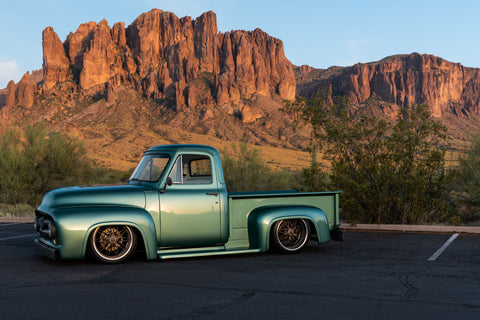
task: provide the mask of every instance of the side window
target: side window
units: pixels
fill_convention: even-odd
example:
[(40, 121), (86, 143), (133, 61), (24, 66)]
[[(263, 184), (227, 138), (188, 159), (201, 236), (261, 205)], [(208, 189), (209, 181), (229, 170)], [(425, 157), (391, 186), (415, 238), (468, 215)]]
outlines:
[(175, 164), (170, 173), (169, 176), (174, 184), (212, 184), (212, 162), (210, 157), (205, 155), (185, 154), (178, 157)]

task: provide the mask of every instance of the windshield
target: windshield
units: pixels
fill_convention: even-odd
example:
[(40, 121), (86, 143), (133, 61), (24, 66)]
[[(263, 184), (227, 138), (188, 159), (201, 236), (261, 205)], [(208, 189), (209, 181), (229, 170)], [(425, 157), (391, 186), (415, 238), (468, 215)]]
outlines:
[(150, 154), (144, 156), (132, 174), (129, 180), (145, 181), (150, 182), (155, 182), (159, 180), (162, 175), (165, 168), (170, 158), (169, 154)]

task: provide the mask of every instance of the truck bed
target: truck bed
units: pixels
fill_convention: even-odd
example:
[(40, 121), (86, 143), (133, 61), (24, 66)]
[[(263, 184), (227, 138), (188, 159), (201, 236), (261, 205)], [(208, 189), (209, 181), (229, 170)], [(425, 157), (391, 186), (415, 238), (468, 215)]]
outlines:
[(340, 191), (324, 192), (298, 192), (294, 190), (281, 190), (283, 191), (243, 192), (232, 192), (228, 194), (229, 207), (230, 237), (226, 247), (231, 249), (238, 248), (249, 248), (250, 246), (248, 239), (248, 215), (251, 211), (260, 207), (275, 206), (311, 206), (321, 209), (327, 217), (329, 229), (332, 230), (339, 225), (339, 199)]

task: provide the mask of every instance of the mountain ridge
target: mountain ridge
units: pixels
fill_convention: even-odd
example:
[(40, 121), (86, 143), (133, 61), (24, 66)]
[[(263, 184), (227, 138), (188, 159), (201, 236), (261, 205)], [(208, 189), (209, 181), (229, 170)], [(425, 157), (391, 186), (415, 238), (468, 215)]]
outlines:
[[(38, 81), (31, 73), (26, 73), (19, 83), (9, 82), (4, 106), (0, 111), (4, 128), (16, 122), (42, 121), (55, 130), (75, 135), (87, 141), (97, 161), (104, 163), (102, 157), (115, 156), (113, 141), (142, 132), (144, 136), (157, 136), (160, 143), (181, 142), (165, 139), (160, 132), (172, 134), (173, 128), (186, 134), (199, 134), (225, 141), (246, 141), (254, 145), (267, 145), (295, 150), (304, 150), (306, 133), (293, 128), (293, 118), (279, 111), (284, 105), (283, 100), (295, 100), (295, 81), (292, 64), (285, 56), (282, 41), (272, 37), (261, 30), (218, 32), (215, 13), (209, 11), (194, 19), (187, 17), (179, 18), (172, 13), (154, 9), (141, 15), (127, 27), (121, 22), (114, 23), (111, 29), (106, 20), (82, 24), (62, 42), (51, 26), (46, 28), (42, 32), (43, 54), (42, 80)], [(123, 146), (126, 152), (137, 154), (143, 148), (127, 146), (135, 139), (127, 139)], [(131, 117), (144, 122), (131, 126)], [(113, 149), (102, 156), (101, 147)], [(105, 135), (105, 143), (96, 138)], [(101, 127), (102, 121), (111, 124)]]
[(452, 139), (453, 148), (462, 150), (471, 135), (480, 131), (480, 69), (463, 66), (459, 63), (453, 63), (436, 56), (425, 54), (412, 53), (386, 57), (378, 61), (367, 63), (360, 63), (346, 67), (333, 67), (326, 69), (319, 69), (304, 67), (294, 67), (297, 83), (296, 91), (299, 96), (310, 98), (319, 90), (335, 95), (347, 97), (351, 106), (352, 112), (379, 116), (394, 120), (401, 107), (412, 107), (422, 104), (427, 104), (433, 116), (439, 120), (447, 126), (449, 135)]
[[(402, 107), (428, 104), (434, 116), (446, 124), (457, 149), (463, 147), (471, 134), (480, 129), (480, 69), (466, 67), (431, 55), (414, 53), (390, 56), (377, 61), (345, 67), (334, 66), (327, 69), (318, 69), (308, 66), (293, 66), (284, 54), (282, 42), (260, 30), (218, 32), (215, 12), (207, 12), (195, 19), (188, 17), (179, 18), (172, 13), (154, 9), (141, 15), (126, 28), (124, 22), (116, 22), (111, 28), (106, 20), (81, 24), (63, 43), (51, 27), (44, 28), (43, 35), (43, 69), (26, 73), (18, 83), (11, 81), (5, 89), (0, 90), (0, 131), (20, 123), (42, 121), (52, 130), (75, 136), (85, 141), (93, 158), (100, 164), (123, 169), (133, 165), (144, 150), (154, 144), (204, 141), (222, 148), (235, 141), (244, 141), (263, 148), (272, 148), (268, 161), (274, 166), (298, 169), (308, 165), (309, 125), (295, 127), (295, 119), (281, 109), (298, 96), (310, 98), (319, 90), (328, 90), (333, 95), (344, 95), (350, 100), (352, 113), (374, 115), (392, 119)], [(279, 161), (283, 156), (289, 160)]]

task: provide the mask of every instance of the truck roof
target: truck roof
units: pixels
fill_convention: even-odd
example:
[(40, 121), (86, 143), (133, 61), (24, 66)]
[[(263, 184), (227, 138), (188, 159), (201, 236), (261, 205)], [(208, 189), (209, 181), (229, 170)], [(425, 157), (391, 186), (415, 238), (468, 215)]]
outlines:
[(149, 153), (149, 152), (174, 151), (172, 152), (181, 151), (200, 151), (214, 153), (218, 153), (217, 149), (213, 147), (205, 145), (195, 144), (171, 144), (167, 145), (160, 145), (149, 148), (146, 152)]

